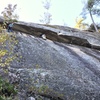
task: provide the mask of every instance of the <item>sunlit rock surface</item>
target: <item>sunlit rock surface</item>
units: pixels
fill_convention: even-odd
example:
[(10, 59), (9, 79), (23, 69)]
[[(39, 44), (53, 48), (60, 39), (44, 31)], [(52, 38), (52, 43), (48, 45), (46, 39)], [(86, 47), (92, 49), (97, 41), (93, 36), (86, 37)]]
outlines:
[(25, 90), (24, 96), (19, 97), (23, 99), (20, 100), (25, 100), (26, 96), (26, 94), (29, 94), (35, 98), (41, 98), (44, 100), (90, 100), (94, 99), (95, 100), (99, 100), (100, 98), (100, 51), (93, 49), (88, 48), (74, 45), (70, 44), (66, 44), (57, 42), (54, 42), (50, 40), (44, 40), (41, 38), (28, 36), (20, 35), (18, 33), (17, 38), (19, 42), (16, 46), (16, 52), (19, 52), (22, 57), (18, 59), (20, 60), (16, 62), (16, 61), (12, 63), (11, 68), (12, 68), (11, 72), (14, 73), (19, 73), (20, 77), (19, 86), (21, 90)]
[[(18, 80), (13, 81), (10, 77), (10, 81), (15, 84), (16, 83), (16, 81), (19, 86), (19, 95), (18, 93), (19, 100), (29, 100), (30, 98), (38, 100), (91, 100), (100, 100), (100, 47), (100, 36), (98, 33), (86, 32), (81, 31), (67, 27), (59, 26), (51, 26), (41, 25), (33, 23), (29, 23), (19, 22), (21, 23), (16, 23), (13, 28), (16, 34), (16, 39), (19, 42), (15, 45), (14, 52), (18, 54), (18, 60), (12, 62), (10, 67), (10, 76), (11, 74), (15, 74), (15, 78), (18, 78)], [(44, 40), (44, 39), (40, 37), (41, 34), (45, 34), (47, 39)]]

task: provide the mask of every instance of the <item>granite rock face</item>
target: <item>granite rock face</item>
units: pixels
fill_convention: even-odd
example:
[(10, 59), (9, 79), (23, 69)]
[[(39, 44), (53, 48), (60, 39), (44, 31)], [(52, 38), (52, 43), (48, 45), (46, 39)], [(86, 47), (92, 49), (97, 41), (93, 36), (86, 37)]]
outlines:
[(27, 36), (17, 34), (16, 38), (17, 38), (19, 42), (16, 46), (15, 49), (15, 54), (16, 52), (18, 53), (19, 52), (22, 57), (16, 62), (16, 61), (11, 64), (11, 73), (13, 73), (17, 75), (19, 75), (20, 78), (18, 82), (21, 94), (20, 99), (20, 100), (24, 100), (30, 96), (36, 99), (49, 100), (95, 100), (99, 100), (100, 98), (100, 52), (97, 50), (79, 46), (74, 45), (70, 44), (67, 44), (56, 42), (49, 40), (43, 40), (42, 38)]
[[(13, 52), (19, 54), (18, 56), (18, 60), (13, 61), (10, 66), (9, 73), (10, 73), (9, 77), (11, 82), (14, 84), (16, 83), (19, 84), (19, 100), (27, 100), (31, 99), (35, 100), (99, 100), (100, 98), (100, 50), (99, 52), (100, 43), (99, 34), (89, 32), (85, 32), (70, 28), (61, 26), (49, 26), (32, 23), (25, 23), (21, 22), (19, 23), (15, 23), (13, 28), (16, 32), (16, 40), (18, 40), (18, 42), (15, 46)], [(40, 37), (41, 34), (45, 34), (47, 39), (45, 40)], [(13, 78), (10, 77), (15, 77)], [(17, 79), (15, 80), (12, 79)]]

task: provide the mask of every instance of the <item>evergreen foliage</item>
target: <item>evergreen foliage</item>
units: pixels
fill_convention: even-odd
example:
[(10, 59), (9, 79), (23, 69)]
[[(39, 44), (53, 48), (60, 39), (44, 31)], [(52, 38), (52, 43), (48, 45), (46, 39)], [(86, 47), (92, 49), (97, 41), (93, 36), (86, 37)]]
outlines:
[(15, 86), (4, 80), (0, 77), (0, 100), (13, 100), (13, 96), (17, 94), (17, 90), (16, 90)]
[(19, 17), (15, 12), (17, 8), (17, 4), (13, 5), (12, 4), (8, 4), (8, 6), (4, 8), (4, 10), (0, 13), (3, 15), (5, 23), (6, 22), (16, 22), (17, 21)]
[(85, 18), (88, 13), (90, 16), (96, 31), (97, 33), (98, 31), (98, 30), (94, 21), (93, 16), (94, 15), (98, 15), (99, 17), (100, 13), (100, 9), (99, 4), (100, 6), (100, 0), (88, 0), (86, 1), (88, 2), (84, 3), (84, 7), (82, 13), (81, 13)]
[[(15, 38), (15, 36), (13, 35), (8, 35), (7, 33), (3, 33), (1, 34), (0, 35), (0, 70), (4, 70), (2, 71), (6, 74), (8, 74), (8, 70), (10, 67), (11, 62), (16, 59), (16, 55), (19, 55), (13, 52), (14, 51), (14, 47), (18, 42)], [(13, 96), (17, 94), (17, 91), (15, 86), (11, 84), (7, 81), (6, 81), (0, 77), (0, 100), (13, 100)], [(0, 30), (2, 30), (2, 27), (0, 27)], [(1, 74), (0, 76), (2, 76)]]
[(45, 24), (50, 24), (50, 21), (53, 19), (51, 18), (52, 16), (49, 11), (51, 4), (50, 0), (46, 0), (41, 3), (43, 3), (43, 7), (47, 10), (45, 11), (43, 16), (42, 17), (41, 15), (42, 19), (40, 19), (40, 23), (41, 22)]

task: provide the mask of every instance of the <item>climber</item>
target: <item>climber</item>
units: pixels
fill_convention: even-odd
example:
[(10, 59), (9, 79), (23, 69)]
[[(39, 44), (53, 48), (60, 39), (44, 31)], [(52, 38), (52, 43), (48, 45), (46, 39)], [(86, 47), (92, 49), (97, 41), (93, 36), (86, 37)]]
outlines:
[(13, 23), (10, 23), (7, 28), (8, 32), (13, 32), (12, 27), (13, 27)]

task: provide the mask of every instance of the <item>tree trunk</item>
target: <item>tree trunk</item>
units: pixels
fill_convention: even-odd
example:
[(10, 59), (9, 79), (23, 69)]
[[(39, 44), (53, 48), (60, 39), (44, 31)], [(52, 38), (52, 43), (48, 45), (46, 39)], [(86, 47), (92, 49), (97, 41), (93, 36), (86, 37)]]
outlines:
[(91, 10), (89, 10), (89, 13), (94, 26), (96, 32), (99, 32), (94, 21), (93, 17), (91, 13)]

